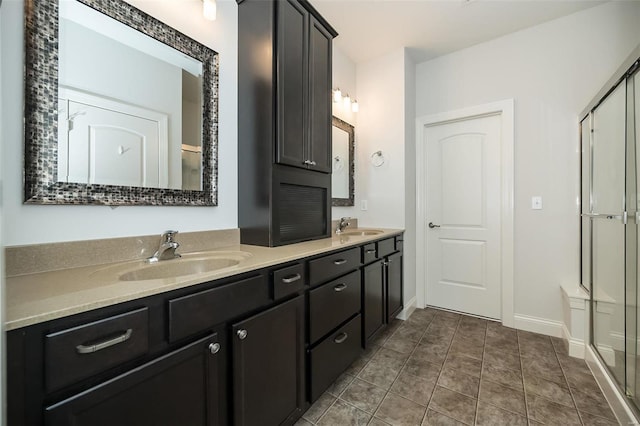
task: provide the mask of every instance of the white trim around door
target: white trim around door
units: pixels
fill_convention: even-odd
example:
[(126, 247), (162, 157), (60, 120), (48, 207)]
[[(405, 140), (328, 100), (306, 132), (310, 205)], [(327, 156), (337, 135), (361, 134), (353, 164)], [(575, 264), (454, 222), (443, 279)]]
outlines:
[(501, 316), (502, 324), (509, 327), (515, 327), (514, 304), (514, 99), (495, 102), (433, 115), (417, 117), (416, 122), (416, 265), (416, 294), (418, 307), (423, 308), (429, 304), (429, 298), (426, 292), (426, 262), (422, 261), (426, 255), (426, 192), (425, 127), (478, 117), (497, 114), (501, 116), (501, 146), (500, 150), (501, 174), (501, 226)]

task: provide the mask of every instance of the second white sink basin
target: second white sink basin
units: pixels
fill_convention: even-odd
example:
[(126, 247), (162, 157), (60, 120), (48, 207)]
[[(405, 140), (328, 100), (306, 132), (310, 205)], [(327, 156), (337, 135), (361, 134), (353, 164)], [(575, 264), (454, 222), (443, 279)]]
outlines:
[(110, 266), (92, 274), (106, 278), (110, 276), (119, 281), (143, 281), (182, 277), (206, 273), (232, 267), (251, 257), (250, 253), (239, 251), (213, 251), (182, 254), (181, 258), (161, 261), (151, 264), (141, 261), (127, 262)]

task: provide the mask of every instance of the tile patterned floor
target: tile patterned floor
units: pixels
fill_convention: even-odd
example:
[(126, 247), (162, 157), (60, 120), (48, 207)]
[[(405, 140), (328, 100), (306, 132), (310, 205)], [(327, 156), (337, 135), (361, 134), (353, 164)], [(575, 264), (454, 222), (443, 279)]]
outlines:
[(491, 425), (617, 425), (617, 421), (584, 361), (569, 357), (562, 340), (538, 334), (506, 328), (497, 323), (435, 309), (415, 310), (407, 321), (397, 321), (390, 325), (365, 352), (307, 411), (296, 425)]

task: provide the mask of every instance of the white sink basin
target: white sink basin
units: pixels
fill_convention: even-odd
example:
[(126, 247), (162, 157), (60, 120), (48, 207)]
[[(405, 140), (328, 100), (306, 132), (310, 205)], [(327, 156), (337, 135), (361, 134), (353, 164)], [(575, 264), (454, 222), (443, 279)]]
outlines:
[(239, 251), (211, 251), (183, 254), (181, 258), (161, 261), (151, 264), (139, 260), (117, 264), (102, 269), (93, 273), (92, 277), (98, 275), (105, 278), (113, 277), (113, 279), (121, 281), (141, 281), (183, 277), (207, 273), (233, 267), (251, 257), (250, 253)]
[(384, 232), (381, 230), (369, 229), (365, 229), (355, 228), (357, 229), (347, 230), (342, 232), (342, 233), (336, 235), (345, 236), (365, 236), (378, 235)]

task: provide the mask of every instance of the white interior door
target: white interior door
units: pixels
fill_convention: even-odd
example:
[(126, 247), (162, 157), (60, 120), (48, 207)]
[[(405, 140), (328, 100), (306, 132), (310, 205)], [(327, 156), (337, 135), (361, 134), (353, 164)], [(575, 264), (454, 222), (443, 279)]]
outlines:
[(426, 221), (430, 224), (426, 228), (426, 301), (430, 305), (497, 319), (501, 318), (501, 226), (501, 175), (501, 115), (492, 115), (430, 126), (426, 128)]
[(87, 182), (91, 184), (122, 185), (128, 186), (159, 187), (159, 152), (158, 123), (143, 118), (69, 101), (69, 114), (74, 117), (73, 126), (69, 131), (69, 158), (68, 162), (70, 182)]

